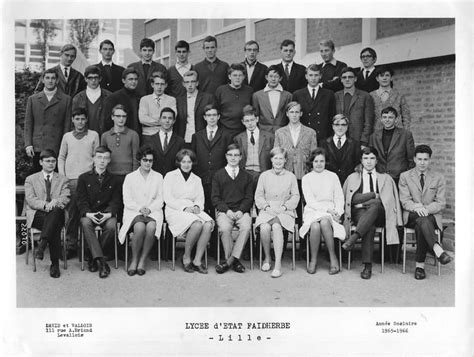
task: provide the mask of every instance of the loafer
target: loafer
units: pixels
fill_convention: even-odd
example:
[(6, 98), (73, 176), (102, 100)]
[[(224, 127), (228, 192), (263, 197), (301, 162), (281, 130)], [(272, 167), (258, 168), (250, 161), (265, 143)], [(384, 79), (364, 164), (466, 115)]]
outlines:
[(110, 267), (105, 261), (104, 266), (107, 273), (108, 274), (110, 274), (111, 270), (110, 271)]
[(445, 252), (443, 252), (438, 259), (441, 264), (444, 265), (448, 264), (452, 259), (452, 257)]
[(129, 276), (133, 276), (136, 275), (137, 271), (138, 270), (132, 269), (131, 269), (127, 271), (127, 273)]
[(343, 243), (342, 248), (347, 251), (350, 251), (354, 247), (356, 240), (357, 242), (358, 236), (359, 235), (353, 234), (352, 234), (350, 238), (345, 242)]
[(262, 271), (265, 272), (269, 271), (271, 268), (270, 264), (268, 263), (264, 263), (261, 268)]
[(181, 261), (184, 271), (188, 273), (193, 273), (194, 271), (193, 267), (193, 263), (192, 262), (185, 264), (184, 261), (183, 257), (182, 257)]
[(57, 264), (52, 264), (50, 267), (50, 277), (55, 278), (59, 278), (60, 276), (60, 272), (59, 265)]
[(88, 270), (93, 273), (98, 271), (98, 267), (97, 262), (95, 259), (91, 259), (88, 263)]
[(44, 258), (44, 251), (47, 245), (47, 240), (43, 239), (42, 238), (39, 242), (38, 246), (35, 251), (35, 257), (36, 259), (43, 260)]
[(201, 264), (198, 266), (192, 263), (193, 270), (198, 272), (202, 274), (208, 274), (208, 270), (205, 268), (203, 264)]
[(242, 264), (238, 259), (235, 259), (235, 260), (232, 267), (234, 271), (239, 273), (243, 273), (245, 272), (245, 268)]
[(370, 279), (372, 274), (372, 267), (366, 265), (360, 275), (362, 279)]
[(141, 276), (145, 275), (146, 271), (147, 270), (141, 269), (137, 269), (137, 273), (140, 277)]
[(271, 277), (274, 278), (278, 278), (282, 276), (282, 274), (281, 270), (275, 269), (274, 269), (271, 274)]
[(414, 276), (416, 280), (421, 280), (425, 279), (426, 275), (425, 270), (422, 268), (418, 267), (415, 269), (415, 273)]
[(230, 269), (230, 266), (226, 263), (228, 262), (223, 262), (225, 263), (219, 264), (215, 267), (215, 269), (218, 274), (222, 274), (226, 272)]
[(99, 270), (99, 276), (100, 278), (104, 278), (108, 277), (109, 273), (106, 268), (107, 264), (103, 258), (99, 258), (101, 259), (97, 259), (97, 262)]

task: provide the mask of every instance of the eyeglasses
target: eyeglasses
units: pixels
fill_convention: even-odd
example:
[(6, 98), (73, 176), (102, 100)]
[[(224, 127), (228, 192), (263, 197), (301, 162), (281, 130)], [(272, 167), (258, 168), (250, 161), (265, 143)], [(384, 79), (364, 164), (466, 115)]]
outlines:
[(192, 80), (190, 81), (185, 81), (182, 83), (186, 84), (197, 83), (197, 81), (196, 80)]
[(91, 80), (98, 80), (101, 78), (98, 76), (89, 76), (87, 77), (86, 78), (86, 79)]
[(353, 76), (341, 76), (341, 79), (352, 79), (356, 77), (352, 75)]
[(373, 56), (371, 55), (361, 55), (360, 57), (361, 59), (368, 58), (373, 58)]
[(47, 163), (56, 163), (56, 159), (43, 159), (42, 162)]
[(242, 155), (238, 154), (226, 154), (226, 156), (231, 157), (239, 157)]
[(143, 158), (142, 157), (142, 161), (146, 163), (147, 162), (152, 163), (153, 161), (153, 159)]
[(340, 123), (342, 124), (333, 124), (333, 126), (340, 127), (344, 127), (349, 125), (344, 123), (345, 124)]

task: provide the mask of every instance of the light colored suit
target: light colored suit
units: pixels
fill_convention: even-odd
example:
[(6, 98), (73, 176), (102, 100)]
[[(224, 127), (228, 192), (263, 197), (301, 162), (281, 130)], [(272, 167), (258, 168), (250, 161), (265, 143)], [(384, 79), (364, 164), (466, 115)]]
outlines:
[(253, 94), (252, 99), (253, 106), (256, 110), (259, 117), (259, 126), (261, 130), (268, 131), (274, 133), (278, 129), (282, 127), (288, 123), (285, 110), (287, 104), (291, 101), (292, 97), (291, 93), (282, 90), (276, 116), (273, 115), (273, 113), (270, 102), (268, 92), (264, 92), (264, 90), (261, 90)]
[[(45, 205), (47, 204), (46, 197), (46, 188), (44, 176), (42, 171), (40, 171), (27, 177), (25, 181), (25, 197), (27, 205), (26, 207), (27, 227), (31, 227), (35, 214), (37, 210), (43, 210)], [(70, 193), (69, 189), (68, 178), (53, 171), (51, 178), (51, 199), (56, 199), (61, 206), (66, 206), (70, 200)]]

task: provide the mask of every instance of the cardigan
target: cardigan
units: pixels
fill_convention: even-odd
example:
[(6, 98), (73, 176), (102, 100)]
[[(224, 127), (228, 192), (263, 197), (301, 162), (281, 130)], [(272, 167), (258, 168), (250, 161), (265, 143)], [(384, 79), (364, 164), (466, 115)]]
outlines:
[(211, 198), (213, 206), (220, 212), (227, 212), (229, 209), (235, 212), (240, 210), (243, 213), (250, 212), (253, 201), (253, 179), (251, 175), (244, 170), (240, 169), (238, 174), (235, 179), (232, 179), (227, 172), (225, 168), (221, 168), (215, 173), (212, 179), (212, 191)]
[(229, 65), (225, 62), (217, 58), (214, 62), (216, 65), (214, 71), (211, 71), (209, 67), (210, 62), (206, 59), (200, 62), (195, 65), (194, 69), (198, 74), (199, 86), (199, 90), (204, 92), (209, 93), (214, 95), (218, 87), (228, 82), (228, 71)]

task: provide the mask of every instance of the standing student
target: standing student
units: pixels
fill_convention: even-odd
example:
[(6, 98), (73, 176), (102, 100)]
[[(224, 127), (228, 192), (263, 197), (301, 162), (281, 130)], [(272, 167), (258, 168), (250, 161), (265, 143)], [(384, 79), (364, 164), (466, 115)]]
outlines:
[(189, 63), (188, 56), (189, 58), (190, 48), (189, 43), (183, 40), (179, 40), (174, 47), (175, 49), (176, 65), (168, 67), (168, 85), (166, 89), (166, 94), (176, 98), (185, 95), (186, 91), (183, 85), (183, 77), (186, 72), (193, 70), (193, 66)]
[(357, 88), (364, 91), (369, 93), (379, 88), (379, 84), (376, 79), (377, 73), (375, 65), (377, 59), (377, 55), (375, 50), (369, 47), (367, 47), (361, 50), (360, 59), (362, 63), (362, 66), (357, 74), (356, 87)]
[(108, 39), (104, 39), (99, 46), (99, 51), (101, 55), (101, 60), (96, 66), (100, 69), (101, 73), (100, 87), (107, 90), (111, 92), (115, 92), (123, 87), (122, 74), (125, 68), (114, 63), (112, 60), (115, 50), (113, 42)]
[(259, 51), (259, 44), (255, 40), (251, 40), (246, 42), (244, 46), (245, 58), (242, 63), (245, 67), (246, 73), (244, 84), (252, 87), (254, 93), (263, 89), (267, 83), (265, 77), (267, 66), (259, 62), (257, 58)]
[(280, 69), (283, 76), (281, 80), (281, 84), (283, 89), (291, 93), (299, 89), (304, 88), (307, 84), (305, 76), (306, 68), (302, 65), (294, 62), (294, 57), (296, 53), (294, 41), (286, 39), (280, 44), (281, 58), (281, 62), (277, 65)]
[(343, 85), (341, 83), (341, 79), (342, 71), (347, 65), (343, 62), (339, 61), (334, 58), (335, 49), (335, 45), (332, 40), (326, 39), (319, 42), (320, 54), (323, 61), (320, 65), (321, 69), (321, 82), (323, 88), (331, 90), (335, 92), (343, 89)]

